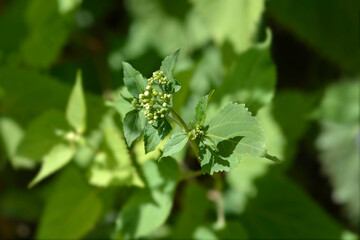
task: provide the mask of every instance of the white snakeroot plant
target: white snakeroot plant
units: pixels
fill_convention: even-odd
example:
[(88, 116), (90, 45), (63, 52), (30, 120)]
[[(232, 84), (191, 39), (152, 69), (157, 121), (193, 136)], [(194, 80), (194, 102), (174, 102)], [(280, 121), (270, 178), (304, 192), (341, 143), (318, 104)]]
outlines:
[(172, 99), (174, 94), (180, 90), (181, 86), (175, 79), (173, 74), (179, 55), (179, 50), (178, 50), (163, 60), (160, 70), (154, 72), (152, 76), (148, 79), (145, 78), (128, 63), (123, 62), (124, 74), (124, 82), (128, 91), (133, 97), (132, 99), (125, 99), (132, 103), (133, 109), (126, 114), (124, 120), (124, 133), (128, 147), (130, 148), (135, 140), (144, 134), (145, 153), (153, 151), (166, 136), (172, 132), (172, 128), (169, 122), (173, 121), (182, 128), (182, 132), (173, 133), (164, 146), (163, 153), (163, 157), (171, 156), (184, 148), (188, 142), (189, 142), (202, 168), (202, 172), (212, 174), (219, 171), (227, 171), (236, 166), (244, 156), (266, 157), (271, 160), (276, 160), (276, 158), (268, 155), (266, 152), (264, 132), (257, 121), (243, 104), (231, 103), (226, 106), (212, 119), (205, 125), (207, 107), (214, 90), (199, 100), (195, 109), (195, 115), (196, 123), (191, 122), (188, 126), (181, 117), (173, 108)]

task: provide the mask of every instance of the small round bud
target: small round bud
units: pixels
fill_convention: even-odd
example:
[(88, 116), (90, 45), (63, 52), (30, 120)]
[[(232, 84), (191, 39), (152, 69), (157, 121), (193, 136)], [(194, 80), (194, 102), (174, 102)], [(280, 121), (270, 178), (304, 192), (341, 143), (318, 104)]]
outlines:
[(142, 99), (144, 95), (143, 94), (139, 94), (139, 98)]
[(158, 94), (158, 92), (154, 89), (152, 92), (154, 96), (157, 96)]
[(159, 117), (156, 115), (154, 115), (153, 118), (155, 120)]
[(150, 101), (154, 103), (155, 102), (155, 98), (151, 98)]
[(147, 85), (146, 88), (146, 90), (151, 90), (151, 86), (149, 85)]
[(144, 94), (145, 96), (149, 96), (149, 92), (147, 91), (145, 91)]
[(167, 103), (165, 102), (161, 105), (164, 107), (168, 106), (167, 105)]
[(161, 92), (159, 92), (159, 96), (163, 96), (163, 93)]
[(163, 114), (162, 113), (160, 117), (162, 118), (165, 118), (165, 115)]
[(148, 123), (152, 125), (154, 122), (153, 120), (150, 120)]

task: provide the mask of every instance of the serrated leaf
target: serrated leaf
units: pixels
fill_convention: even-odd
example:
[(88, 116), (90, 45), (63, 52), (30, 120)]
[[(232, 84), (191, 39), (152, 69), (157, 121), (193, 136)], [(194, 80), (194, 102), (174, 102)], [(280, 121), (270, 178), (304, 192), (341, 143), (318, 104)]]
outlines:
[(138, 98), (141, 93), (145, 92), (146, 82), (146, 81), (140, 72), (133, 68), (129, 63), (125, 62), (123, 62), (124, 76), (124, 81), (125, 85), (130, 93), (135, 97)]
[(52, 185), (51, 191), (47, 199), (36, 234), (36, 239), (82, 239), (95, 225), (101, 216), (102, 206), (102, 202), (98, 195), (98, 190), (89, 186), (81, 172), (73, 166), (68, 166), (56, 180), (55, 185)]
[(32, 121), (26, 130), (25, 135), (20, 144), (17, 150), (17, 154), (37, 161), (41, 160), (44, 155), (49, 152), (49, 148), (50, 149), (57, 144), (63, 142), (63, 137), (56, 133), (60, 131), (65, 133), (69, 128), (64, 117), (63, 113), (55, 110), (52, 110), (45, 112), (37, 118)]
[(131, 147), (132, 143), (136, 140), (142, 135), (145, 123), (145, 118), (142, 113), (137, 110), (132, 110), (125, 115), (123, 127), (124, 129), (124, 134), (128, 147)]
[(185, 146), (188, 141), (189, 138), (187, 133), (181, 132), (182, 133), (177, 133), (172, 135), (171, 137), (166, 143), (164, 147), (164, 150), (163, 157), (171, 156), (171, 155), (176, 153), (182, 150)]
[(200, 143), (200, 149), (199, 153), (200, 157), (200, 162), (202, 167), (203, 173), (208, 173), (212, 174), (219, 171), (227, 171), (238, 164), (242, 158), (246, 155), (257, 157), (264, 156), (266, 151), (265, 144), (265, 134), (257, 121), (245, 107), (243, 104), (239, 104), (231, 103), (224, 107), (219, 114), (214, 117), (209, 123), (209, 127), (206, 134), (214, 140), (219, 151), (217, 152), (213, 151), (204, 144)]
[(78, 133), (82, 133), (85, 131), (86, 127), (86, 106), (84, 94), (82, 86), (82, 78), (81, 71), (78, 71), (76, 77), (76, 81), (71, 93), (67, 106), (66, 111), (66, 117), (68, 122)]
[(212, 90), (208, 95), (202, 97), (198, 102), (195, 108), (195, 118), (200, 125), (204, 124), (204, 123), (206, 119), (206, 112), (207, 106), (209, 102), (211, 97), (215, 91), (216, 90)]
[(179, 49), (173, 53), (169, 56), (166, 57), (162, 62), (160, 69), (165, 75), (168, 79), (169, 80), (169, 84), (167, 85), (168, 89), (169, 87), (168, 92), (176, 92), (180, 90), (181, 86), (175, 79), (173, 75), (173, 72), (177, 64), (179, 53), (180, 53), (180, 49)]
[(156, 148), (159, 144), (170, 132), (172, 128), (168, 121), (166, 120), (162, 120), (164, 121), (159, 121), (157, 126), (154, 126), (149, 124), (145, 127), (144, 132), (144, 139), (145, 153), (148, 153), (156, 149)]
[(115, 239), (136, 239), (147, 235), (159, 227), (164, 224), (170, 213), (173, 203), (173, 197), (176, 186), (180, 178), (180, 174), (178, 165), (174, 159), (170, 158), (166, 158), (158, 163), (151, 161), (147, 161), (142, 167), (147, 184), (147, 189), (135, 189), (133, 194), (120, 211), (116, 221)]
[(42, 165), (40, 170), (36, 176), (31, 182), (28, 187), (32, 187), (44, 179), (60, 169), (70, 162), (75, 153), (75, 148), (64, 144), (58, 144), (52, 148), (48, 154), (44, 156)]

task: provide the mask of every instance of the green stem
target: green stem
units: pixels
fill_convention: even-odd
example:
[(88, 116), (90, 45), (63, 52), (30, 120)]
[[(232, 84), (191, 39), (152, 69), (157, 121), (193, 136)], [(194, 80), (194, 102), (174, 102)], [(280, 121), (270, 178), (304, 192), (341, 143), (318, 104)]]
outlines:
[[(176, 120), (179, 126), (187, 133), (191, 132), (190, 131), (183, 119), (181, 118), (173, 108), (170, 108), (170, 111), (172, 115)], [(197, 145), (195, 141), (190, 139), (189, 140), (190, 144), (197, 158), (199, 159), (199, 150)]]
[(186, 173), (182, 176), (182, 180), (184, 180), (195, 177), (199, 176), (203, 174), (202, 171), (203, 170), (198, 170), (200, 171), (191, 171)]

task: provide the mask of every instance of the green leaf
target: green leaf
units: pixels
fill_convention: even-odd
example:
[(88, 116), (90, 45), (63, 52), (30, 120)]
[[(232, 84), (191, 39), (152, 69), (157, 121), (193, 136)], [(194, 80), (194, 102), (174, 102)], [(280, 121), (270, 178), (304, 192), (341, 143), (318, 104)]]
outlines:
[(101, 125), (105, 140), (105, 142), (101, 148), (102, 150), (96, 156), (90, 169), (90, 173), (89, 182), (94, 185), (101, 187), (116, 186), (120, 186), (124, 185), (129, 186), (136, 186), (142, 187), (145, 185), (139, 176), (130, 156), (126, 145), (120, 130), (117, 127), (112, 115), (108, 114), (104, 119)]
[(187, 143), (189, 138), (187, 133), (181, 132), (179, 133), (173, 134), (169, 140), (166, 143), (164, 147), (164, 151), (163, 156), (164, 157), (170, 156), (180, 151), (184, 148)]
[(85, 131), (86, 127), (86, 106), (83, 89), (82, 86), (82, 80), (81, 71), (78, 71), (76, 77), (76, 81), (71, 93), (66, 110), (66, 117), (68, 122), (78, 133), (82, 133)]
[(323, 171), (327, 176), (332, 187), (333, 192), (332, 196), (335, 203), (342, 204), (345, 214), (352, 223), (359, 226), (360, 208), (359, 198), (360, 192), (359, 182), (360, 174), (360, 126), (359, 122), (360, 116), (359, 104), (360, 100), (360, 80), (354, 81), (343, 81), (329, 86), (326, 91), (319, 108), (318, 115), (320, 121), (321, 131), (316, 141), (316, 145), (320, 152), (320, 161)]
[(125, 85), (130, 93), (135, 97), (138, 98), (140, 94), (145, 92), (146, 82), (146, 78), (145, 80), (141, 73), (134, 69), (129, 63), (125, 62), (123, 62), (124, 76), (124, 81)]
[(144, 130), (144, 139), (145, 153), (150, 153), (148, 152), (154, 151), (161, 141), (165, 139), (165, 137), (169, 134), (172, 129), (172, 128), (168, 121), (166, 120), (162, 120), (164, 121), (159, 121), (156, 126), (155, 126), (148, 124), (147, 125)]
[(31, 122), (26, 131), (25, 136), (22, 140), (17, 150), (18, 155), (22, 156), (38, 161), (55, 145), (64, 142), (62, 134), (67, 132), (68, 128), (68, 124), (67, 124), (63, 114), (60, 112), (55, 110), (51, 110), (44, 113), (37, 118), (32, 122)]
[(225, 95), (229, 95), (230, 100), (246, 104), (250, 111), (255, 115), (259, 109), (270, 102), (274, 94), (276, 81), (276, 67), (272, 59), (270, 51), (271, 43), (271, 34), (269, 33), (266, 41), (253, 47), (239, 55), (235, 58), (231, 66), (230, 70), (222, 84), (217, 91), (217, 97), (213, 100), (221, 101)]
[(190, 183), (185, 187), (183, 195), (183, 202), (181, 210), (179, 212), (175, 222), (174, 228), (170, 238), (173, 239), (191, 239), (192, 236), (196, 228), (200, 225), (206, 222), (207, 214), (211, 208), (211, 203), (207, 197), (206, 189), (202, 186), (194, 183)]
[[(216, 43), (221, 44), (228, 41), (233, 45), (236, 52), (239, 53), (245, 50), (253, 43), (258, 25), (262, 14), (264, 10), (264, 0), (244, 0), (240, 1), (236, 0), (214, 0), (210, 1), (206, 0), (192, 0), (196, 11), (204, 20), (212, 36)], [(234, 19), (238, 19), (235, 22)]]
[[(59, 12), (58, 5), (58, 1), (36, 0), (31, 0), (26, 10), (25, 17), (28, 29), (27, 30), (27, 34), (19, 47), (19, 51), (25, 63), (31, 66), (39, 68), (47, 68), (56, 60), (67, 40), (72, 28), (73, 15), (63, 15)], [(50, 35), (52, 39), (48, 39)]]
[(215, 91), (216, 90), (212, 90), (208, 95), (202, 97), (198, 102), (195, 108), (195, 118), (200, 125), (203, 125), (206, 119), (206, 112), (207, 106), (209, 102), (211, 97)]
[(5, 152), (9, 159), (11, 164), (14, 169), (22, 168), (26, 168), (31, 169), (35, 166), (36, 162), (31, 159), (21, 156), (17, 155), (17, 150), (20, 144), (24, 137), (24, 131), (16, 122), (9, 118), (4, 117), (0, 117), (0, 139), (3, 144)]
[(122, 87), (117, 95), (117, 98), (112, 102), (107, 102), (107, 105), (113, 107), (120, 115), (123, 122), (126, 115), (126, 114), (134, 108), (131, 103), (127, 99), (133, 98), (131, 94), (128, 91), (126, 87)]
[(245, 107), (243, 104), (239, 104), (231, 103), (224, 107), (219, 114), (214, 117), (209, 123), (209, 127), (206, 134), (214, 140), (219, 151), (215, 152), (205, 145), (200, 143), (200, 149), (199, 153), (200, 157), (200, 162), (202, 167), (203, 173), (208, 173), (212, 174), (219, 171), (227, 171), (236, 166), (244, 156), (251, 156), (258, 157), (265, 156), (265, 134), (257, 121)]
[(132, 143), (136, 140), (142, 135), (145, 123), (145, 118), (142, 113), (137, 110), (132, 110), (125, 115), (123, 127), (124, 129), (124, 134), (128, 147), (131, 147)]
[(71, 160), (75, 153), (75, 148), (67, 145), (62, 144), (58, 144), (52, 148), (48, 154), (44, 156), (42, 165), (40, 170), (36, 176), (31, 182), (28, 187), (32, 187), (41, 181), (62, 168), (71, 161)]
[[(239, 215), (239, 220), (247, 231), (250, 239), (263, 239), (265, 235), (267, 238), (286, 239), (291, 239), (295, 236), (299, 239), (342, 239), (346, 230), (329, 215), (299, 187), (281, 175), (277, 175), (273, 174), (259, 179), (256, 183), (257, 191), (252, 193), (254, 197), (250, 199), (243, 214)], [(357, 239), (352, 233), (352, 239)]]
[(169, 88), (170, 88), (169, 92), (176, 92), (180, 90), (181, 86), (175, 79), (173, 75), (173, 72), (177, 64), (178, 58), (180, 51), (180, 49), (179, 49), (173, 53), (169, 56), (166, 57), (162, 62), (160, 69), (165, 75), (168, 78), (169, 82)]
[[(272, 19), (296, 37), (299, 41), (303, 41), (307, 46), (311, 47), (320, 54), (338, 65), (346, 71), (355, 73), (359, 73), (360, 60), (359, 55), (358, 27), (359, 23), (358, 11), (354, 10), (360, 8), (360, 1), (346, 0), (341, 1), (341, 5), (337, 0), (328, 0), (325, 5), (322, 1), (305, 0), (300, 2), (296, 1), (279, 0), (277, 1), (269, 1), (267, 10)], [(303, 18), (306, 14), (306, 19)]]
[(102, 203), (98, 195), (98, 190), (90, 187), (83, 176), (80, 171), (73, 166), (70, 166), (63, 171), (56, 180), (55, 184), (52, 189), (44, 208), (36, 235), (36, 239), (81, 239), (93, 228), (101, 216), (102, 207)]
[(121, 209), (116, 221), (115, 239), (133, 239), (142, 237), (147, 235), (159, 227), (164, 224), (170, 213), (173, 203), (173, 197), (175, 189), (180, 177), (178, 166), (174, 159), (170, 158), (166, 158), (158, 163), (151, 161), (147, 161), (142, 167), (147, 184), (147, 189), (135, 189), (134, 192), (130, 198)]
[[(47, 75), (17, 67), (0, 67), (0, 85), (4, 92), (4, 99), (1, 106), (3, 114), (17, 121), (22, 127), (27, 126), (31, 121), (50, 109), (54, 109), (63, 111), (68, 101), (68, 97), (72, 88), (57, 79)], [(88, 117), (87, 127), (89, 130), (99, 126), (98, 125), (106, 108), (104, 106), (103, 99), (100, 97), (86, 92), (86, 102), (91, 108), (87, 109)]]

